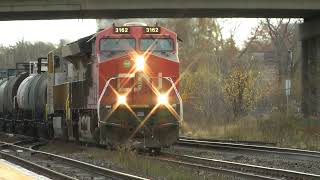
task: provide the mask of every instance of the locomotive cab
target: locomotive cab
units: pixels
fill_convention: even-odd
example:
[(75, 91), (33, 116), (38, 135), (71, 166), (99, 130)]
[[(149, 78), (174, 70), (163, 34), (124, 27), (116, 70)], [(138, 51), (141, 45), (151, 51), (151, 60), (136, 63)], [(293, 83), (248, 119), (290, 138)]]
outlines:
[(99, 87), (98, 90), (99, 97), (97, 105), (99, 125), (100, 129), (100, 142), (104, 144), (121, 144), (129, 141), (140, 147), (155, 148), (163, 147), (171, 145), (178, 139), (179, 125), (182, 119), (182, 102), (179, 93), (178, 85), (179, 75), (179, 64), (177, 44), (177, 35), (173, 32), (163, 27), (155, 26), (153, 27), (142, 24), (130, 23), (120, 27), (113, 26), (98, 33), (96, 40), (95, 48), (98, 60)]

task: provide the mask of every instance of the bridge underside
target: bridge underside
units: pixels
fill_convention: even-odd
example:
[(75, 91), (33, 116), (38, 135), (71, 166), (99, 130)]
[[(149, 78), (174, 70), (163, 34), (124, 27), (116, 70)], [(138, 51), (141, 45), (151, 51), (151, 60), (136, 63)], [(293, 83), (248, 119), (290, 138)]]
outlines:
[(232, 18), (236, 17), (257, 18), (269, 17), (270, 18), (277, 18), (281, 17), (290, 18), (311, 18), (315, 16), (320, 15), (320, 10), (285, 10), (287, 9), (279, 10), (253, 10), (249, 11), (245, 9), (226, 9), (222, 10), (218, 9), (172, 9), (160, 9), (144, 10), (142, 9), (134, 10), (128, 9), (130, 10), (83, 10), (61, 11), (44, 11), (28, 12), (30, 11), (22, 12), (0, 12), (0, 20), (21, 20), (62, 19), (89, 19), (112, 18), (165, 18), (172, 17), (176, 18), (197, 17), (215, 17)]
[(320, 4), (318, 0), (162, 0), (160, 1), (146, 0), (63, 0), (0, 0), (0, 20), (18, 20), (41, 19), (56, 19), (87, 18), (131, 18), (148, 17), (152, 18), (167, 17), (250, 17), (254, 18), (261, 17), (299, 17), (308, 18), (320, 15)]

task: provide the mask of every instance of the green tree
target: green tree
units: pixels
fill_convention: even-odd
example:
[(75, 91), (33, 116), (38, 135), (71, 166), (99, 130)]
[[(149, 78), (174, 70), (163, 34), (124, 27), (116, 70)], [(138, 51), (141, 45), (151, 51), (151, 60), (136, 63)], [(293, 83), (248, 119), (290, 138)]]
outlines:
[(3, 63), (2, 68), (15, 68), (15, 64), (21, 62), (25, 62), (34, 61), (39, 57), (46, 57), (48, 52), (54, 49), (56, 47), (51, 43), (38, 42), (32, 43), (23, 40), (19, 40), (15, 45), (7, 47), (1, 46), (0, 49), (0, 61)]

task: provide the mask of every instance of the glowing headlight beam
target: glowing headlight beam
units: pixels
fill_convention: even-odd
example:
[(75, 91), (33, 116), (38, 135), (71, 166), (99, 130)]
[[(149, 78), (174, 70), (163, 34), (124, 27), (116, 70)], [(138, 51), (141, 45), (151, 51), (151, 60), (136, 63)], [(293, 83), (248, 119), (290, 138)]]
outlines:
[(123, 105), (126, 104), (127, 99), (125, 95), (118, 95), (117, 99), (118, 97), (118, 103), (119, 105)]
[[(111, 90), (115, 93), (118, 98), (118, 104), (117, 102), (114, 106), (113, 105), (111, 110), (107, 115), (102, 121), (102, 123), (107, 123), (105, 122), (109, 119), (119, 106), (120, 105), (119, 102), (119, 98), (120, 94), (114, 89), (112, 85), (110, 85)], [(125, 105), (135, 118), (140, 124), (142, 120), (139, 118), (128, 104), (126, 101), (123, 105)], [(126, 94), (122, 95), (125, 97), (127, 97), (127, 96), (133, 89), (133, 87), (137, 84), (135, 83), (129, 90)], [(149, 128), (145, 129), (151, 132), (151, 130)]]
[[(128, 104), (126, 102), (126, 97), (131, 90), (125, 94), (124, 95), (120, 95), (114, 88), (112, 85), (109, 85), (109, 86), (112, 91), (117, 97), (117, 102), (113, 107), (112, 105), (112, 109), (102, 121), (103, 122), (105, 123), (111, 116), (119, 106), (121, 101), (122, 101), (123, 104), (123, 100), (124, 102), (125, 100), (124, 105)], [(120, 96), (124, 96), (122, 97), (119, 99)], [(119, 101), (120, 99), (120, 103)]]
[(143, 71), (144, 70), (145, 62), (145, 57), (142, 55), (138, 55), (135, 59), (136, 70), (139, 71)]
[(158, 101), (158, 104), (163, 105), (169, 104), (168, 103), (168, 96), (165, 94), (161, 94), (157, 97)]
[[(166, 96), (168, 99), (168, 97), (170, 93), (173, 89), (173, 87), (169, 88), (169, 89), (166, 93), (162, 94), (158, 91), (158, 90), (153, 84), (147, 83), (147, 84), (155, 94), (158, 98), (158, 101), (156, 107), (158, 107), (160, 105), (159, 100), (161, 95)], [(181, 118), (172, 106), (168, 103), (164, 103), (165, 107), (171, 112), (171, 114), (175, 116), (176, 120), (180, 121)], [(162, 101), (161, 99), (162, 102), (166, 100), (165, 99), (164, 97), (161, 97)], [(145, 76), (144, 78), (146, 78)]]
[(134, 75), (137, 72), (141, 72), (145, 73), (149, 74), (148, 73), (150, 70), (147, 64), (146, 63), (147, 60), (152, 53), (153, 52), (147, 51), (146, 51), (142, 54), (139, 53), (135, 51), (131, 51), (129, 54), (130, 58), (134, 61), (133, 72)]

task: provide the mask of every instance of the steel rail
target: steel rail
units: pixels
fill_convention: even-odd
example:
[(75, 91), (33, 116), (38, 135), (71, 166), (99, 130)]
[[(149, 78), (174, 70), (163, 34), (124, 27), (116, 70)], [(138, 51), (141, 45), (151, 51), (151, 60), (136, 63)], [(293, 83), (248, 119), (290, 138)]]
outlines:
[(34, 172), (45, 176), (52, 179), (63, 180), (76, 180), (75, 178), (68, 176), (52, 170), (38, 165), (34, 163), (23, 159), (15, 156), (13, 156), (7, 153), (3, 152), (0, 151), (0, 156), (1, 158), (10, 162), (18, 165), (26, 169), (30, 170)]
[(0, 141), (0, 144), (2, 144), (2, 147), (11, 147), (15, 149), (25, 150), (26, 151), (30, 151), (32, 156), (33, 155), (37, 154), (41, 155), (57, 160), (61, 162), (80, 169), (104, 176), (115, 178), (124, 179), (126, 179), (147, 180), (148, 179), (130, 174), (129, 174), (118, 171), (105, 168), (101, 167), (91, 164), (73, 159), (58, 155), (41, 151), (36, 150), (16, 145), (12, 143), (8, 143)]
[(34, 138), (31, 139), (18, 141), (13, 143), (12, 144), (16, 145), (21, 146), (34, 143), (38, 142), (40, 140), (38, 140)]
[(293, 159), (300, 160), (311, 160), (313, 161), (320, 160), (320, 152), (316, 151), (302, 150), (298, 149), (284, 148), (267, 146), (255, 145), (241, 144), (235, 143), (215, 142), (200, 140), (188, 139), (180, 138), (176, 143), (176, 145), (181, 146), (192, 147), (201, 148), (205, 148), (221, 150), (225, 151), (229, 150), (230, 151), (240, 151), (252, 153), (279, 155)]
[(320, 179), (320, 175), (313, 174), (281, 169), (266, 167), (254, 165), (239, 163), (207, 158), (199, 157), (187, 155), (181, 155), (169, 153), (162, 153), (168, 158), (160, 158), (160, 160), (192, 167), (196, 167), (204, 169), (211, 170), (229, 175), (233, 175), (241, 177), (248, 179), (292, 179), (313, 180)]
[(201, 138), (195, 138), (184, 136), (180, 136), (180, 139), (194, 140), (203, 141), (215, 142), (228, 143), (242, 144), (255, 145), (259, 145), (276, 146), (277, 144), (278, 143), (271, 142), (255, 141), (250, 141), (234, 140), (227, 140), (217, 139)]

